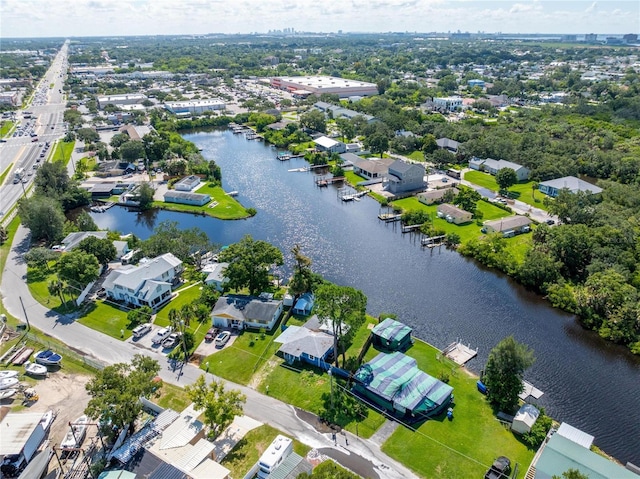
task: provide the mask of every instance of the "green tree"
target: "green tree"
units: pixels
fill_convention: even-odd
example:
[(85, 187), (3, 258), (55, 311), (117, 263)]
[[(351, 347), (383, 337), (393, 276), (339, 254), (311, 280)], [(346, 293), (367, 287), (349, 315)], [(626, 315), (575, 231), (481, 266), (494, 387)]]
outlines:
[(264, 113), (252, 113), (249, 117), (249, 122), (254, 124), (256, 128), (257, 132), (263, 132), (267, 125), (271, 124), (276, 122), (276, 117), (272, 115)]
[(353, 124), (349, 119), (340, 117), (335, 120), (336, 126), (342, 138), (343, 142), (347, 142), (352, 139), (355, 135), (355, 128)]
[(425, 156), (429, 155), (433, 153), (437, 150), (438, 146), (437, 145), (435, 136), (432, 134), (426, 134), (422, 139), (423, 146), (422, 150)]
[(517, 277), (522, 284), (538, 292), (545, 293), (549, 285), (557, 281), (560, 276), (560, 271), (562, 264), (546, 252), (538, 248), (532, 248), (526, 252), (525, 257), (518, 270)]
[(300, 295), (313, 290), (314, 280), (314, 275), (311, 269), (312, 260), (303, 254), (299, 245), (295, 244), (291, 251), (294, 257), (295, 262), (293, 275), (289, 284), (289, 290), (294, 296), (294, 301)]
[(76, 226), (77, 226), (79, 231), (97, 231), (98, 227), (91, 216), (87, 212), (83, 210), (78, 216), (75, 221)]
[(471, 188), (464, 187), (460, 187), (460, 191), (456, 196), (454, 200), (454, 204), (458, 206), (462, 209), (469, 212), (474, 212), (477, 208), (477, 202), (481, 200), (481, 196), (478, 192)]
[(141, 307), (130, 310), (127, 314), (127, 319), (129, 322), (128, 328), (132, 329), (141, 324), (150, 322), (153, 315), (153, 311), (150, 307), (145, 305)]
[(129, 141), (130, 139), (129, 135), (125, 133), (119, 133), (114, 135), (111, 139), (109, 143), (113, 148), (118, 148), (123, 144)]
[(204, 375), (201, 375), (194, 384), (186, 386), (185, 390), (190, 400), (194, 403), (195, 409), (203, 411), (206, 423), (210, 430), (209, 436), (213, 438), (217, 437), (225, 428), (231, 424), (235, 416), (242, 414), (246, 397), (237, 390), (233, 390), (225, 391), (224, 384), (220, 381), (214, 381), (207, 385)]
[(22, 256), (27, 263), (30, 268), (39, 269), (49, 270), (49, 262), (50, 262), (58, 258), (59, 253), (43, 247), (36, 247), (31, 249)]
[(139, 140), (129, 140), (121, 145), (119, 149), (121, 157), (123, 160), (131, 162), (135, 161), (139, 159), (146, 159), (145, 151), (145, 147), (143, 142)]
[(563, 472), (561, 476), (555, 475), (551, 478), (554, 479), (589, 479), (588, 475), (582, 473), (577, 469), (576, 469), (571, 468), (564, 472)]
[(372, 152), (372, 153), (379, 154), (382, 159), (384, 153), (389, 149), (389, 138), (385, 134), (376, 132), (371, 135), (366, 137), (364, 141), (364, 146)]
[(166, 136), (155, 131), (153, 131), (143, 136), (142, 140), (147, 158), (150, 162), (158, 162), (162, 160), (167, 152), (169, 151), (170, 143)]
[(117, 255), (117, 251), (112, 241), (107, 238), (98, 238), (94, 236), (90, 236), (83, 239), (78, 245), (78, 249), (94, 256), (98, 259), (99, 264), (106, 264), (115, 259)]
[(31, 230), (32, 241), (44, 240), (49, 243), (57, 242), (63, 238), (63, 230), (65, 221), (65, 217), (61, 205), (53, 198), (43, 196), (35, 195), (29, 198), (24, 198), (19, 201), (18, 206), (18, 213), (22, 224)]
[(104, 423), (110, 423), (115, 429), (109, 429), (112, 438), (116, 436), (119, 430), (134, 427), (134, 422), (142, 411), (142, 404), (139, 397), (152, 398), (158, 394), (161, 383), (154, 381), (160, 370), (160, 364), (155, 360), (142, 354), (136, 354), (129, 363), (117, 363), (98, 371), (85, 387), (91, 397), (85, 411), (88, 416), (99, 420)]
[[(311, 473), (303, 473), (297, 476), (297, 479), (357, 479), (361, 477), (343, 468), (335, 462), (329, 460), (321, 463), (316, 467), (315, 467)], [(566, 478), (569, 479), (578, 479), (576, 478)]]
[(94, 143), (100, 140), (100, 135), (94, 129), (90, 128), (81, 128), (76, 131), (77, 139), (86, 143)]
[(136, 191), (135, 200), (138, 201), (141, 210), (147, 210), (151, 208), (153, 204), (155, 191), (149, 182), (142, 182), (139, 186)]
[(496, 182), (501, 190), (506, 190), (518, 182), (517, 173), (511, 168), (502, 168), (496, 173), (495, 178)]
[(300, 116), (300, 123), (301, 127), (320, 132), (325, 133), (326, 131), (326, 122), (324, 113), (316, 109), (312, 109)]
[(509, 336), (501, 341), (491, 350), (482, 379), (488, 389), (488, 395), (490, 403), (499, 410), (509, 413), (514, 411), (518, 403), (518, 396), (523, 390), (522, 380), (524, 371), (532, 365), (535, 359), (532, 350), (525, 345), (517, 342), (513, 337)]
[(75, 249), (67, 253), (64, 253), (58, 262), (57, 267), (59, 277), (66, 281), (72, 282), (79, 287), (82, 288), (99, 277), (99, 264), (96, 257), (79, 249)]
[(228, 286), (237, 290), (247, 286), (250, 295), (255, 295), (265, 290), (269, 285), (269, 266), (274, 265), (279, 266), (283, 264), (283, 255), (278, 248), (262, 240), (255, 240), (249, 235), (245, 235), (239, 242), (231, 245), (219, 254), (220, 261), (230, 263), (225, 270), (225, 275), (229, 280)]
[(338, 348), (340, 342), (343, 359), (343, 367), (346, 363), (346, 344), (352, 336), (366, 320), (366, 313), (367, 298), (362, 292), (352, 287), (340, 286), (330, 283), (324, 283), (316, 290), (315, 297), (316, 313), (323, 323), (332, 325), (334, 341), (334, 353), (336, 366), (338, 366), (338, 356), (340, 352)]

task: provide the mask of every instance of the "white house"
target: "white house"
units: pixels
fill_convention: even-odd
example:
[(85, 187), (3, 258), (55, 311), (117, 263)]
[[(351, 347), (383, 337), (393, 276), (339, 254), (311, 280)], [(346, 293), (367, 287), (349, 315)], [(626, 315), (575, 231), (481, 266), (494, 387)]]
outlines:
[(126, 265), (111, 272), (104, 281), (103, 286), (109, 298), (138, 306), (149, 306), (156, 309), (171, 299), (173, 285), (177, 283), (183, 268), (182, 261), (169, 252), (153, 259), (142, 261), (138, 266)]
[(210, 285), (214, 285), (218, 291), (223, 291), (225, 285), (230, 280), (224, 275), (224, 271), (229, 265), (229, 263), (211, 263), (206, 265), (202, 268), (202, 272), (208, 274), (205, 280), (205, 284)]
[(512, 431), (519, 434), (524, 434), (529, 432), (539, 417), (540, 411), (534, 406), (530, 404), (524, 404), (518, 411), (515, 416), (511, 426)]
[(489, 158), (485, 159), (481, 159), (474, 156), (469, 162), (469, 167), (476, 170), (483, 171), (495, 176), (499, 170), (507, 168), (513, 169), (515, 171), (518, 181), (527, 181), (531, 170), (523, 166), (506, 160), (497, 160)]
[(461, 109), (463, 104), (463, 99), (460, 97), (455, 96), (451, 97), (437, 97), (433, 98), (433, 104), (436, 109), (451, 111), (452, 112), (458, 109)]
[(247, 296), (222, 296), (216, 303), (211, 313), (212, 325), (220, 328), (243, 329), (250, 328), (271, 330), (275, 325), (281, 314), (283, 309), (283, 302), (280, 300), (264, 299)]
[(465, 210), (459, 208), (451, 204), (444, 203), (437, 206), (437, 215), (438, 217), (446, 220), (447, 222), (452, 223), (457, 225), (469, 222), (472, 220), (473, 214)]
[(551, 197), (555, 198), (562, 189), (566, 189), (572, 193), (576, 193), (579, 191), (587, 192), (593, 194), (597, 194), (602, 193), (603, 189), (578, 178), (571, 176), (566, 176), (568, 177), (559, 178), (539, 183), (539, 190)]
[(185, 191), (189, 192), (193, 190), (197, 186), (199, 185), (201, 181), (199, 177), (195, 175), (191, 175), (183, 178), (174, 184), (175, 190), (180, 191)]
[(331, 153), (338, 153), (338, 154), (346, 152), (346, 144), (342, 142), (335, 140), (325, 136), (322, 136), (312, 141), (316, 144), (316, 148), (320, 151)]

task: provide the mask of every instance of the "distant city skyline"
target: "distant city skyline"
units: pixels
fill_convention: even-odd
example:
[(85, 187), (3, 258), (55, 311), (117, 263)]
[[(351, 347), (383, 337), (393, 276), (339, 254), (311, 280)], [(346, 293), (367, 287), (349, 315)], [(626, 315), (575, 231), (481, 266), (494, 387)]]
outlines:
[(636, 0), (513, 0), (332, 0), (291, 2), (282, 0), (259, 1), (255, 0), (101, 0), (1, 0), (0, 33), (2, 38), (150, 35), (162, 34), (167, 35), (220, 33), (261, 33), (289, 29), (311, 32), (434, 32), (495, 32), (528, 34), (614, 34), (640, 33), (640, 3)]

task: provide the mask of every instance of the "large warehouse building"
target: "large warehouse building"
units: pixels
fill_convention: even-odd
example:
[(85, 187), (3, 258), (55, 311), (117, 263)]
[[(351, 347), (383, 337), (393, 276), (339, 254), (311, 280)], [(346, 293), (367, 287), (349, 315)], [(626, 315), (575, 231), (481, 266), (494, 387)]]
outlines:
[(271, 79), (271, 86), (282, 90), (286, 90), (295, 94), (305, 92), (319, 96), (324, 93), (332, 94), (336, 94), (341, 98), (346, 98), (354, 96), (370, 96), (378, 94), (378, 89), (375, 84), (361, 81), (334, 77), (322, 76), (303, 76), (299, 77), (275, 77)]
[(177, 115), (184, 114), (200, 114), (209, 111), (223, 110), (227, 107), (224, 101), (216, 99), (202, 99), (200, 100), (166, 102), (164, 105), (167, 110)]

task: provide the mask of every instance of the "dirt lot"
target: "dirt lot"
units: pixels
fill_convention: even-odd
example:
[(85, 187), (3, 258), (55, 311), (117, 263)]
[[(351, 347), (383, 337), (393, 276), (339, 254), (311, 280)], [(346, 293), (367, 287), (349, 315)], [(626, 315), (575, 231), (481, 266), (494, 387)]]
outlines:
[[(51, 373), (46, 379), (39, 380), (34, 387), (40, 399), (24, 408), (24, 412), (45, 412), (51, 409), (57, 412), (57, 417), (53, 424), (49, 434), (49, 438), (52, 444), (59, 444), (69, 428), (68, 423), (81, 416), (90, 398), (85, 389), (85, 385), (90, 376), (67, 374), (62, 371)], [(2, 401), (2, 406), (20, 406), (22, 399), (22, 395), (18, 394), (11, 399)], [(87, 437), (93, 437), (96, 433), (95, 428), (89, 428)]]

